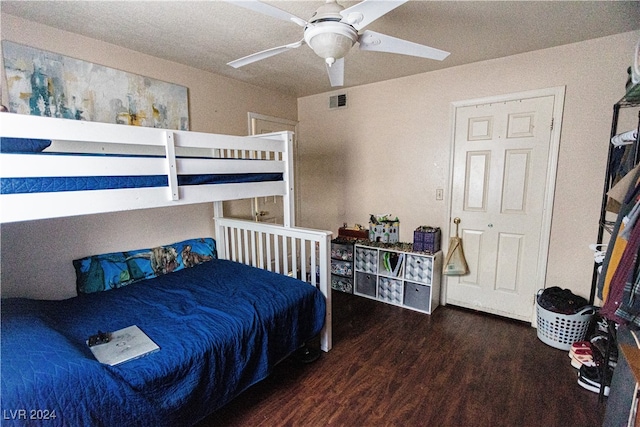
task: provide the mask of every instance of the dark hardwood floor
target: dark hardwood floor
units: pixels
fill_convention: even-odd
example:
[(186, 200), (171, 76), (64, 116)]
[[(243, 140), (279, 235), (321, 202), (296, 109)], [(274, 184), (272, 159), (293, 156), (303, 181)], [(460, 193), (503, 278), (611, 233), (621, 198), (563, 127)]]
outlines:
[(599, 404), (597, 395), (578, 386), (576, 372), (571, 366), (567, 352), (550, 347), (537, 339), (536, 330), (527, 324), (450, 306), (437, 308), (431, 316), (355, 296), (333, 292), (333, 325), (334, 349), (312, 364), (303, 365), (287, 360), (278, 365), (271, 376), (248, 390), (226, 406), (201, 422), (198, 427), (229, 426), (504, 426), (586, 427), (602, 425), (606, 402)]

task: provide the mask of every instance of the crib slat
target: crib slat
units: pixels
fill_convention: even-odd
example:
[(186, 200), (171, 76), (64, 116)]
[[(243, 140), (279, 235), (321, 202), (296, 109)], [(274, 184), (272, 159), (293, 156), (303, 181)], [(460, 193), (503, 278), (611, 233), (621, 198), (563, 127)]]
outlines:
[(301, 255), (300, 256), (301, 278), (301, 280), (305, 280), (306, 281), (307, 274), (306, 251), (306, 242), (300, 240)]
[(264, 233), (259, 231), (258, 236), (258, 249), (259, 253), (258, 255), (259, 261), (259, 265), (258, 263), (259, 268), (264, 269)]
[(267, 263), (266, 267), (268, 271), (273, 271), (273, 266), (271, 252), (272, 247), (273, 243), (273, 234), (269, 233), (267, 234), (266, 249), (266, 263)]
[(287, 275), (290, 271), (289, 266), (289, 249), (288, 251), (289, 241), (288, 243), (289, 238), (285, 236), (283, 236), (283, 251), (282, 255), (283, 265), (283, 274)]
[(275, 271), (276, 273), (280, 273), (280, 263), (277, 261), (281, 259), (280, 256), (280, 236), (276, 235), (274, 235), (274, 259), (276, 260), (275, 265)]

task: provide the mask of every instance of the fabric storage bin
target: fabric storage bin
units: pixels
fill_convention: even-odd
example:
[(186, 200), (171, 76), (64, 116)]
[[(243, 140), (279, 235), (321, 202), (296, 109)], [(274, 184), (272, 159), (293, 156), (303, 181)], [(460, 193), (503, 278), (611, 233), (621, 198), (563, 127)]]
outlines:
[(343, 276), (353, 276), (353, 264), (349, 262), (337, 260), (331, 260), (331, 273)]
[(428, 231), (422, 231), (420, 228), (414, 231), (413, 250), (417, 252), (425, 252), (434, 253), (440, 250), (441, 246), (441, 231), (439, 227), (433, 228)]
[(355, 257), (355, 269), (371, 273), (377, 273), (377, 262), (378, 264), (377, 255), (378, 252), (374, 249), (369, 249), (357, 247)]
[(406, 282), (404, 292), (404, 305), (427, 312), (430, 312), (431, 298), (431, 288), (428, 286), (410, 282)]
[(374, 275), (362, 272), (356, 272), (355, 285), (355, 292), (360, 294), (365, 295), (372, 297), (376, 297), (376, 276)]
[(405, 275), (405, 279), (417, 282), (423, 282), (421, 283), (431, 284), (433, 272), (432, 258), (410, 254), (407, 257)]
[(354, 248), (353, 244), (341, 244), (332, 242), (331, 247), (331, 258), (334, 259), (348, 261), (353, 261), (353, 252)]
[(558, 313), (548, 310), (540, 306), (536, 299), (537, 329), (537, 335), (540, 340), (548, 345), (561, 350), (570, 350), (572, 343), (584, 340), (588, 331), (589, 326), (596, 309), (592, 306), (587, 306), (583, 308), (575, 314), (570, 315)]
[(402, 297), (403, 283), (401, 280), (384, 277), (380, 277), (378, 285), (378, 299), (388, 302), (398, 304), (402, 304), (403, 299)]
[(344, 277), (333, 275), (331, 275), (331, 285), (332, 289), (343, 292), (353, 294), (353, 279), (350, 277)]

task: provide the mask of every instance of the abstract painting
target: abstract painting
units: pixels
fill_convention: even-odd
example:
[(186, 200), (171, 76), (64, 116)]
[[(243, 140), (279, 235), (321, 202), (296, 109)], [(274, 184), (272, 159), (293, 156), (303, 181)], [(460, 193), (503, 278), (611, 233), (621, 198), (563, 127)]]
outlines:
[(33, 115), (169, 129), (188, 130), (189, 126), (187, 87), (181, 86), (41, 50), (3, 40), (2, 45), (10, 112)]

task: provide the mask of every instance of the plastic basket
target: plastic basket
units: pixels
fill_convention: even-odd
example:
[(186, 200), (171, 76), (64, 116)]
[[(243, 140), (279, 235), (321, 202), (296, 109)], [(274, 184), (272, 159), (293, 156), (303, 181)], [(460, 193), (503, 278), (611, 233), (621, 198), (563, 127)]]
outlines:
[(571, 346), (574, 342), (581, 341), (585, 339), (589, 326), (596, 309), (592, 306), (585, 307), (577, 313), (572, 315), (568, 315), (554, 312), (547, 310), (539, 305), (536, 300), (537, 326), (537, 335), (540, 340), (546, 344), (555, 348), (563, 350), (570, 350)]

